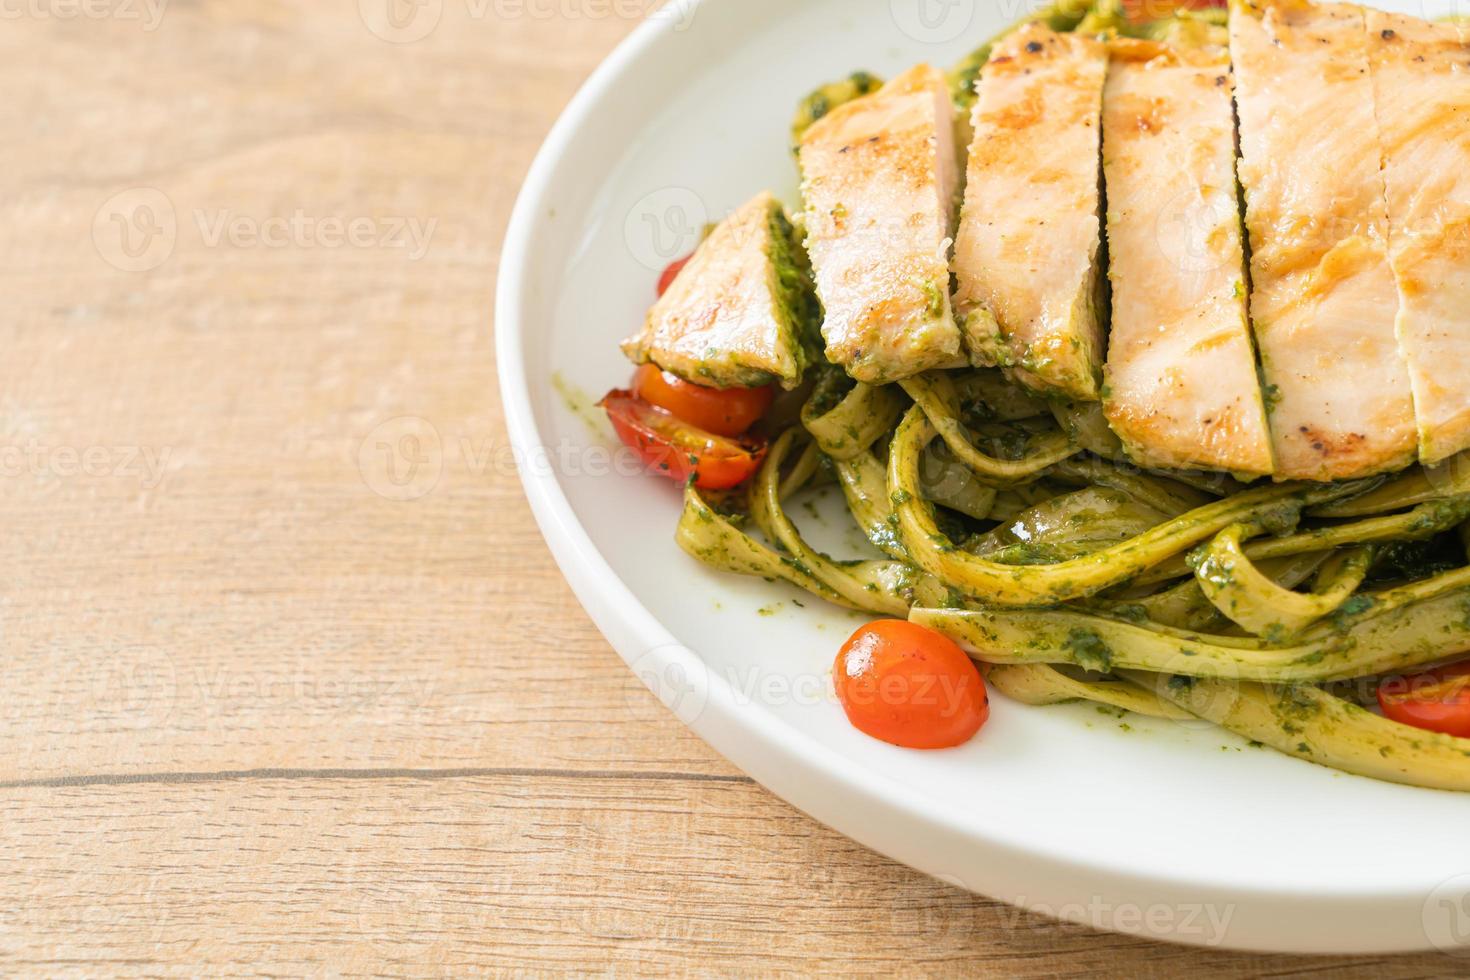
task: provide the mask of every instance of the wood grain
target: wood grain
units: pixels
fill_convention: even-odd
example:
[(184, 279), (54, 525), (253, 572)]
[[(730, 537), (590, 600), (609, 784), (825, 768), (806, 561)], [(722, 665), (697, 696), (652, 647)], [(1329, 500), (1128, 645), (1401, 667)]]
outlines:
[[(182, 779), (173, 783), (21, 790), (0, 802), (6, 845), (0, 853), (0, 952), (18, 969), (48, 972), (67, 965), (97, 965), (126, 973), (188, 972), (202, 962), (214, 970), (291, 974), (327, 969), (337, 973), (455, 973), (486, 967), (507, 971), (813, 973), (1165, 977), (1187, 970), (1223, 976), (1299, 975), (1346, 968), (1343, 962), (1190, 952), (1099, 934), (984, 903), (883, 860), (818, 826), (744, 781), (536, 775), (435, 778)], [(1445, 966), (1423, 959), (1356, 963), (1364, 976), (1428, 977)]]
[(8, 975), (532, 972), (975, 973), (995, 976), (1355, 973), (1401, 977), (1443, 975), (1453, 962), (1431, 957), (1348, 963), (1189, 951), (1064, 927), (963, 894), (860, 849), (773, 799), (692, 737), (639, 687), (581, 613), (549, 559), (509, 467), (494, 377), (490, 299), (500, 239), (521, 175), (561, 104), (637, 18), (592, 15), (622, 7), (498, 5), (444, 0), (436, 29), (408, 44), (377, 37), (351, 3), (296, 4), (278, 0), (119, 1), (110, 5), (22, 5), (1, 23), (0, 272), (8, 308), (0, 323), (0, 492), (10, 531), (0, 540), (4, 721), (0, 728), (0, 971)]

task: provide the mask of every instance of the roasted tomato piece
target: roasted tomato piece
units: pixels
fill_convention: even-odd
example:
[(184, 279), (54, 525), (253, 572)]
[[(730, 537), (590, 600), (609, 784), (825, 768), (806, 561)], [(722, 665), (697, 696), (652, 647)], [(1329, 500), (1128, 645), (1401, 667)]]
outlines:
[(1381, 682), (1377, 692), (1378, 701), (1385, 716), (1393, 720), (1413, 727), (1470, 739), (1470, 660), (1414, 675), (1390, 677)]
[(719, 389), (698, 385), (661, 370), (656, 365), (643, 365), (634, 373), (633, 392), (647, 403), (666, 410), (681, 420), (715, 435), (730, 437), (742, 435), (767, 412), (775, 396), (774, 387)]
[(621, 441), (637, 452), (651, 471), (682, 483), (692, 480), (697, 488), (713, 490), (727, 489), (741, 484), (757, 471), (765, 454), (765, 443), (751, 439), (731, 439), (702, 430), (683, 421), (666, 411), (649, 404), (628, 391), (612, 391), (601, 403)]

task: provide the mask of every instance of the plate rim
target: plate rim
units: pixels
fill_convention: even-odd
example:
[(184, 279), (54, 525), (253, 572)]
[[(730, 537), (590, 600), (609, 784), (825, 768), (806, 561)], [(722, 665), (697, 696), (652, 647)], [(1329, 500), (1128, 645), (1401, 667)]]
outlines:
[[(695, 652), (679, 643), (614, 571), (576, 515), (554, 472), (531, 466), (516, 467), (541, 534), (574, 594), (612, 647), (661, 701), (692, 731), (740, 770), (798, 810), (878, 853), (964, 889), (1016, 905), (1000, 882), (1017, 876), (1035, 886), (1024, 892), (1049, 909), (1063, 909), (1079, 890), (1123, 899), (1112, 904), (1207, 904), (1247, 906), (1263, 926), (1248, 928), (1240, 938), (1214, 941), (1150, 929), (1106, 925), (1065, 914), (1054, 917), (1110, 931), (1189, 946), (1295, 954), (1383, 954), (1434, 950), (1428, 934), (1384, 936), (1382, 916), (1404, 913), (1406, 904), (1425, 901), (1421, 889), (1344, 891), (1341, 887), (1252, 889), (1150, 870), (1146, 873), (1054, 855), (1036, 843), (979, 831), (925, 798), (906, 798), (906, 789), (889, 777), (865, 771), (855, 760), (819, 742), (770, 713), (740, 704), (727, 680), (708, 670)], [(577, 89), (538, 149), (517, 196), (500, 250), (493, 328), (500, 396), (513, 449), (522, 460), (546, 442), (536, 422), (525, 350), (525, 285), (535, 253), (540, 215), (549, 208), (554, 175), (583, 125), (629, 70), (675, 34), (677, 19), (649, 17), (622, 40)], [(941, 849), (959, 844), (997, 869), (960, 883), (928, 857), (935, 847), (904, 847), (892, 835), (898, 827), (911, 834), (916, 827), (933, 834)], [(703, 680), (705, 703), (696, 718), (680, 717), (651, 678), (676, 668)], [(1270, 928), (1269, 920), (1301, 912), (1302, 903), (1311, 903), (1317, 928)], [(739, 0), (672, 0), (686, 21), (702, 9)], [(853, 804), (861, 805), (872, 826), (857, 826)], [(1320, 923), (1330, 919), (1336, 923), (1326, 932)]]

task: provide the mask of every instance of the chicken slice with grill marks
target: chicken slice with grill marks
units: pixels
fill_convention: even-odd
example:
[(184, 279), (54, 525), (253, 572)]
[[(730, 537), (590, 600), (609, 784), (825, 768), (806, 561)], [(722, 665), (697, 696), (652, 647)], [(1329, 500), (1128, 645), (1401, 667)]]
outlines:
[(1229, 19), (1242, 153), (1240, 176), (1245, 193), (1253, 285), (1251, 313), (1267, 389), (1278, 479), (1340, 480), (1403, 468), (1416, 458), (1416, 433), (1410, 381), (1394, 328), (1400, 302), (1387, 252), (1388, 225), (1363, 10), (1346, 4), (1312, 4), (1297, 0), (1236, 0)]
[(626, 355), (636, 363), (652, 363), (690, 381), (716, 387), (753, 387), (776, 381), (789, 389), (799, 385), (809, 359), (804, 341), (815, 307), (801, 254), (792, 237), (792, 228), (779, 201), (765, 191), (733, 212), (710, 233), (649, 313), (641, 331), (621, 345)]
[(954, 134), (954, 110), (946, 77), (934, 67), (920, 64), (875, 92), (839, 106), (804, 132), (799, 149), (806, 213), (806, 242), (824, 315), (822, 330), (828, 358), (860, 381), (874, 385), (901, 380), (931, 369), (964, 365), (960, 334), (951, 309), (949, 262), (959, 170)]
[(1108, 58), (1106, 45), (1090, 37), (1055, 32), (1041, 24), (1031, 24), (1010, 34), (997, 44), (979, 82), (964, 202), (955, 251), (956, 303), (973, 363), (1004, 366), (1020, 382), (1033, 389), (1083, 401), (1097, 401), (1104, 342), (1100, 313), (1100, 116)]
[(1470, 49), (1462, 26), (1367, 10), (1365, 24), (1383, 152), (1383, 170), (1387, 188), (1390, 255), (1399, 290), (1398, 339), (1406, 357), (1413, 387), (1422, 462), (1433, 465), (1470, 446)]
[(1151, 466), (1212, 469), (1259, 477), (1273, 473), (1271, 442), (1248, 319), (1245, 265), (1235, 172), (1233, 88), (1227, 50), (1222, 47), (1173, 47), (1146, 41), (1118, 40), (1111, 45), (1112, 59), (1104, 97), (1103, 150), (1112, 295), (1112, 318), (1103, 402), (1108, 419), (1133, 459)]

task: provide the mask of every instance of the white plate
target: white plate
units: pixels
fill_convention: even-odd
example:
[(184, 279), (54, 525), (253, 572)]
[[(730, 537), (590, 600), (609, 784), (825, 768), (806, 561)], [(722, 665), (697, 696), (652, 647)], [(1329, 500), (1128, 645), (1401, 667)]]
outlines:
[(611, 438), (568, 407), (552, 376), (585, 393), (623, 384), (630, 371), (615, 347), (645, 313), (659, 267), (692, 247), (700, 227), (767, 187), (793, 204), (797, 185), (786, 129), (795, 101), (816, 84), (864, 67), (888, 76), (921, 59), (945, 66), (1020, 14), (1017, 0), (676, 0), (637, 31), (591, 78), (554, 129), (526, 181), (505, 245), (498, 297), (498, 359), (510, 428), (532, 508), (564, 574), (609, 641), (685, 723), (744, 771), (804, 811), (874, 849), (967, 889), (1101, 928), (1199, 944), (1297, 952), (1376, 952), (1449, 947), (1470, 937), (1470, 797), (1398, 787), (1344, 775), (1256, 748), (1207, 726), (1118, 719), (1084, 707), (1032, 709), (994, 698), (992, 721), (962, 749), (928, 754), (889, 747), (852, 730), (827, 690), (829, 664), (856, 621), (792, 590), (710, 571), (682, 554), (671, 541), (680, 497), (665, 480), (607, 473)]

